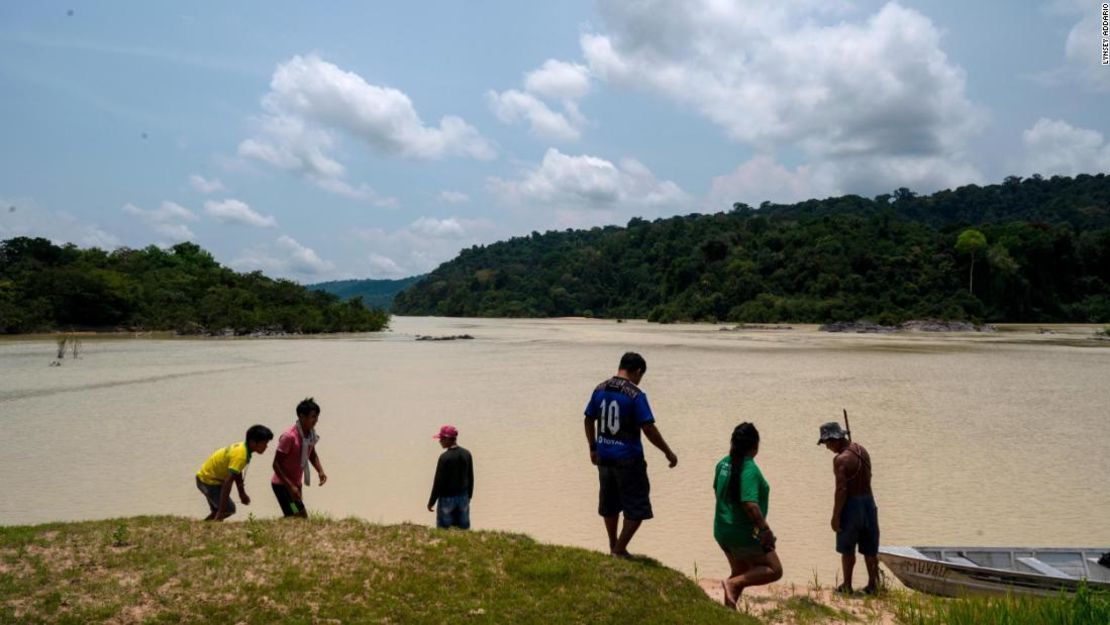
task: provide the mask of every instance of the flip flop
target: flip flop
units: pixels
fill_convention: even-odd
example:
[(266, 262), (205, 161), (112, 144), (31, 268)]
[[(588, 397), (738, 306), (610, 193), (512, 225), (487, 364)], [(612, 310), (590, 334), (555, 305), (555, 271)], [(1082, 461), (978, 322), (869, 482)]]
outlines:
[(723, 593), (723, 604), (734, 611), (737, 607), (736, 598), (732, 597), (726, 580), (721, 580), (721, 586)]

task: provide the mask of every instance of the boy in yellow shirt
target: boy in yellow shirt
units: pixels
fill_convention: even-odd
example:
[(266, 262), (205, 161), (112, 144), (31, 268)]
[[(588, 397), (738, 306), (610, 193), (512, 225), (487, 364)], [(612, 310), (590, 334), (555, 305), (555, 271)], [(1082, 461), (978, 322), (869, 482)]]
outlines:
[(269, 428), (261, 425), (254, 425), (247, 430), (245, 440), (216, 450), (205, 462), (196, 474), (196, 486), (204, 494), (210, 509), (210, 514), (206, 517), (205, 521), (220, 521), (235, 514), (236, 508), (230, 497), (231, 487), (233, 483), (237, 486), (240, 502), (246, 505), (250, 505), (250, 498), (244, 490), (243, 475), (251, 459), (252, 454), (263, 454), (274, 435)]

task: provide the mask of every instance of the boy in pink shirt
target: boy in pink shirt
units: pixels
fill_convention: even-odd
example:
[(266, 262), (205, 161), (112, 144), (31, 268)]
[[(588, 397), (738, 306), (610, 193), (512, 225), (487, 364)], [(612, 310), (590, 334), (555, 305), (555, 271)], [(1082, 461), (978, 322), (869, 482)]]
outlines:
[(285, 517), (296, 516), (307, 519), (307, 511), (303, 502), (302, 487), (311, 484), (311, 472), (309, 465), (315, 468), (318, 473), (321, 487), (326, 483), (327, 478), (315, 449), (319, 437), (314, 430), (319, 418), (320, 406), (311, 398), (306, 398), (299, 403), (296, 408), (297, 421), (279, 437), (273, 465), (274, 473), (271, 480), (271, 486)]

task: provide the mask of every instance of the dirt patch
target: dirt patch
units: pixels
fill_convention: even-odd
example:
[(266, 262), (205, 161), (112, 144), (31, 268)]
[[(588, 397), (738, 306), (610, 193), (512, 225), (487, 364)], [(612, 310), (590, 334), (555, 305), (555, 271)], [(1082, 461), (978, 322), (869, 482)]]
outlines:
[[(793, 585), (773, 584), (746, 589), (739, 600), (737, 609), (768, 623), (777, 623), (785, 625), (800, 623), (812, 624), (853, 622), (871, 625), (896, 625), (895, 614), (881, 598), (876, 598), (838, 595), (829, 589), (799, 588)], [(723, 593), (720, 579), (699, 579), (698, 584), (707, 595), (717, 603), (723, 603)], [(828, 612), (828, 616), (822, 619), (821, 614)]]

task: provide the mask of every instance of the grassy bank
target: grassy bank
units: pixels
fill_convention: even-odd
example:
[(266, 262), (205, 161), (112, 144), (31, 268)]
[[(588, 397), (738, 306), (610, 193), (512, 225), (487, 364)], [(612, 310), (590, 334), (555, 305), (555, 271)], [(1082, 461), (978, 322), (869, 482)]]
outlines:
[(214, 524), (172, 517), (142, 517), (117, 520), (0, 528), (0, 622), (7, 623), (447, 623), (621, 623), (756, 623), (754, 618), (724, 610), (681, 573), (650, 561), (622, 561), (581, 549), (542, 545), (523, 535), (487, 532), (443, 532), (417, 526), (378, 526), (356, 520), (291, 522), (272, 520)]
[(958, 625), (986, 623), (1012, 625), (1105, 625), (1110, 622), (1110, 596), (1084, 592), (1074, 596), (946, 599), (895, 590), (880, 598), (842, 597), (825, 588), (779, 584), (746, 592), (741, 606), (747, 613), (728, 612), (719, 602), (719, 581), (704, 579), (696, 582), (651, 560), (620, 561), (587, 550), (538, 544), (525, 535), (490, 532), (444, 532), (413, 525), (381, 526), (357, 520), (255, 521), (213, 524), (173, 517), (141, 517), (115, 520), (0, 528), (0, 623), (281, 623), (285, 624), (414, 623), (611, 623), (620, 625), (729, 623)]
[(920, 595), (904, 595), (892, 601), (894, 611), (900, 623), (907, 625), (975, 625), (986, 623), (1005, 625), (1105, 625), (1110, 623), (1110, 597), (1104, 593), (1094, 593), (1082, 586), (1077, 594), (1045, 598), (1025, 596), (1015, 596), (984, 598), (964, 598), (944, 600)]

